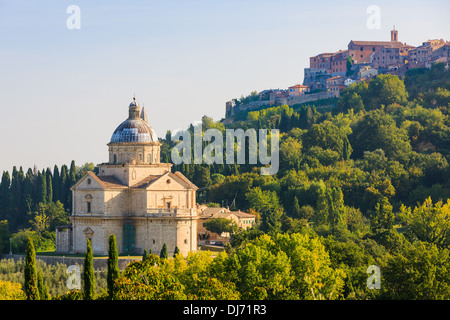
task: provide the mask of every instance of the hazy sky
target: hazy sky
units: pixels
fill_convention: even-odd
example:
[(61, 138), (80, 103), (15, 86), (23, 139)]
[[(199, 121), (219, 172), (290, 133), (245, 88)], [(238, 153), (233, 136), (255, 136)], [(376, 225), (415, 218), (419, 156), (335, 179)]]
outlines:
[[(128, 115), (128, 106), (134, 94), (140, 105), (145, 105), (151, 125), (160, 137), (168, 130), (183, 128), (207, 115), (219, 121), (225, 114), (225, 101), (269, 88), (285, 88), (303, 81), (303, 68), (308, 67), (309, 57), (322, 52), (331, 52), (346, 48), (350, 40), (389, 40), (393, 24), (399, 32), (399, 40), (415, 46), (430, 38), (450, 40), (449, 1), (262, 1), (213, 1), (8, 1), (0, 0), (0, 174), (4, 169), (11, 172), (13, 165), (22, 166), (26, 170), (36, 164), (39, 169), (70, 163), (72, 159), (79, 165), (88, 162), (100, 163), (107, 161), (107, 145), (114, 130)], [(71, 4), (80, 7), (80, 29), (67, 29), (66, 20), (72, 15), (65, 12)], [(366, 23), (370, 15), (366, 11), (371, 4), (380, 7), (380, 29), (369, 29)]]

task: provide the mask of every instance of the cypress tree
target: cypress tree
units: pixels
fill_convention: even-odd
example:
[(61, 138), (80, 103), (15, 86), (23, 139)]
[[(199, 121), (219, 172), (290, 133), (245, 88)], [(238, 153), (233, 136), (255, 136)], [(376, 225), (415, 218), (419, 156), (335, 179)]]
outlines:
[(165, 243), (164, 242), (162, 249), (160, 253), (160, 258), (163, 259), (167, 259), (168, 257), (167, 247)]
[(177, 254), (180, 254), (180, 250), (179, 250), (178, 246), (176, 246), (174, 252), (173, 257), (175, 258)]
[(66, 165), (62, 165), (61, 169), (60, 178), (59, 183), (60, 181), (60, 200), (63, 204), (65, 209), (69, 209), (68, 202), (68, 195), (70, 191), (69, 189), (70, 187), (69, 185), (70, 183), (68, 175), (68, 169)]
[(21, 167), (19, 172), (14, 165), (13, 170), (11, 184), (11, 205), (10, 216), (8, 219), (9, 222), (11, 222), (11, 226), (13, 230), (18, 229), (26, 220), (26, 203), (23, 198), (23, 183), (25, 179), (22, 168)]
[(35, 192), (35, 177), (31, 168), (29, 168), (26, 174), (24, 183), (23, 187), (24, 199), (26, 206), (26, 212), (28, 213), (32, 211), (34, 203), (34, 201), (36, 197)]
[(48, 300), (49, 298), (48, 289), (47, 285), (44, 284), (43, 279), (42, 271), (40, 269), (38, 272), (38, 288), (40, 300)]
[(69, 172), (69, 184), (70, 184), (69, 188), (73, 186), (76, 182), (77, 179), (76, 178), (77, 169), (76, 168), (75, 162), (76, 161), (72, 160)]
[(328, 194), (328, 190), (323, 191), (325, 192), (320, 193), (317, 200), (316, 209), (315, 222), (319, 225), (327, 224), (328, 220), (328, 209), (329, 211), (327, 192)]
[(293, 206), (292, 214), (294, 218), (301, 218), (301, 212), (298, 200), (299, 199), (295, 196), (294, 195)]
[(331, 191), (331, 199), (332, 205), (330, 205), (330, 210), (329, 214), (330, 220), (332, 227), (336, 227), (338, 225), (344, 225), (346, 224), (344, 203), (343, 194), (341, 188), (337, 187), (338, 188), (333, 188)]
[(60, 192), (61, 185), (60, 184), (60, 176), (59, 169), (57, 165), (54, 166), (53, 175), (53, 189), (53, 199), (55, 202), (59, 200), (60, 201), (61, 201)]
[(375, 210), (376, 210), (375, 214), (371, 217), (371, 229), (374, 234), (376, 234), (393, 229), (395, 219), (395, 215), (392, 210), (394, 209), (386, 197), (383, 197), (379, 203), (377, 203)]
[(34, 244), (32, 239), (28, 237), (28, 243), (26, 253), (24, 272), (24, 279), (25, 277), (24, 286), (24, 290), (28, 300), (39, 300), (38, 279), (37, 271), (36, 266), (36, 260)]
[(68, 195), (67, 196), (67, 207), (69, 210), (70, 213), (72, 210), (72, 193), (70, 190), (71, 187), (76, 184), (77, 178), (77, 171), (74, 160), (72, 160), (69, 172), (69, 184), (67, 188)]
[(352, 148), (349, 141), (347, 136), (346, 135), (343, 139), (343, 152), (342, 156), (343, 160), (348, 161), (352, 152)]
[(47, 202), (47, 187), (45, 173), (38, 172), (37, 183), (37, 194), (36, 203), (41, 203), (46, 204)]
[(93, 253), (92, 248), (91, 241), (88, 237), (87, 242), (87, 249), (85, 257), (83, 273), (84, 287), (84, 300), (93, 300), (95, 296), (96, 285), (95, 274), (93, 264)]
[(10, 176), (8, 171), (3, 171), (2, 177), (0, 185), (0, 220), (5, 220), (9, 218), (11, 214), (11, 183)]
[(48, 169), (47, 167), (46, 173), (46, 177), (47, 195), (47, 203), (49, 203), (53, 202), (53, 189), (52, 174), (49, 167)]
[(147, 259), (148, 255), (148, 253), (146, 249), (144, 249), (144, 251), (142, 261), (145, 261)]
[(110, 235), (109, 240), (109, 251), (107, 271), (107, 281), (108, 293), (111, 298), (113, 297), (114, 282), (120, 275), (119, 267), (118, 262), (118, 253), (115, 235)]

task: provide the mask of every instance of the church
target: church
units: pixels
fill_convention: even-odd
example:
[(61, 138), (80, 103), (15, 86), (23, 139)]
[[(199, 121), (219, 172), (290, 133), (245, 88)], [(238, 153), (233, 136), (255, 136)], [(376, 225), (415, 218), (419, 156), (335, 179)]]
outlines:
[(160, 163), (160, 144), (154, 131), (148, 123), (146, 114), (133, 97), (129, 107), (128, 118), (117, 127), (108, 143), (109, 161), (98, 165), (98, 173), (89, 172), (72, 187), (72, 211), (69, 224), (56, 228), (56, 253), (82, 253), (86, 251), (87, 239), (91, 239), (94, 254), (107, 255), (109, 247), (108, 243), (109, 235), (116, 235), (118, 251), (122, 254), (142, 254), (145, 250), (158, 254), (165, 243), (170, 257), (177, 248), (185, 257), (188, 252), (197, 250), (197, 226), (196, 193), (197, 187), (180, 172), (171, 172), (172, 163)]

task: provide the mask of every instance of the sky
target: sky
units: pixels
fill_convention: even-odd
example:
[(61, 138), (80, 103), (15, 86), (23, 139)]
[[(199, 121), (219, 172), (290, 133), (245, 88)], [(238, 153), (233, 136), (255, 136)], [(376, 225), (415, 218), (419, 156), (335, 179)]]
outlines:
[[(270, 88), (283, 88), (303, 82), (303, 69), (309, 66), (309, 56), (346, 49), (350, 40), (390, 40), (390, 31), (395, 24), (400, 41), (416, 46), (429, 39), (450, 39), (449, 1), (363, 1), (311, 1), (219, 0), (111, 1), (10, 1), (0, 0), (0, 172), (21, 166), (26, 170), (35, 166), (40, 170), (56, 165), (69, 164), (73, 159), (78, 166), (90, 161), (97, 165), (108, 160), (107, 145), (115, 128), (128, 117), (128, 106), (134, 95), (138, 103), (145, 106), (150, 124), (159, 136), (164, 136), (167, 130), (185, 129), (206, 115), (217, 121), (224, 117), (226, 101)], [(378, 28), (367, 27), (373, 13), (367, 11), (373, 4), (380, 9)], [(76, 5), (80, 10), (76, 21), (73, 11), (66, 12), (71, 5)], [(79, 21), (79, 28), (69, 28), (70, 24)]]

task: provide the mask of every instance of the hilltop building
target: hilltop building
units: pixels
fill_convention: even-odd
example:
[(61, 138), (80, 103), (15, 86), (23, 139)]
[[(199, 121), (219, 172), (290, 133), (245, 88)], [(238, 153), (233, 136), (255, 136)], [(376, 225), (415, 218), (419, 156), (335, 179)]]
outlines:
[(86, 251), (87, 238), (91, 239), (94, 254), (108, 255), (108, 240), (111, 233), (116, 236), (119, 253), (141, 253), (146, 249), (151, 249), (153, 253), (159, 253), (165, 242), (169, 254), (173, 253), (177, 245), (182, 255), (197, 250), (197, 237), (196, 186), (179, 172), (171, 173), (172, 164), (160, 162), (160, 144), (154, 131), (148, 123), (146, 114), (133, 99), (129, 106), (129, 117), (116, 128), (108, 145), (109, 161), (98, 165), (98, 175), (90, 171), (72, 187), (73, 207), (69, 225), (58, 227), (56, 231), (56, 251), (62, 253), (80, 253)]
[(338, 98), (343, 90), (350, 84), (364, 81), (368, 81), (379, 74), (385, 73), (403, 76), (407, 70), (419, 67), (431, 68), (434, 63), (441, 62), (448, 64), (450, 56), (450, 42), (436, 39), (423, 42), (421, 46), (415, 47), (399, 41), (398, 31), (394, 27), (390, 34), (390, 41), (367, 41), (351, 40), (348, 44), (346, 50), (340, 50), (336, 52), (327, 52), (316, 55), (309, 58), (309, 67), (304, 69), (304, 79), (302, 85), (291, 86), (286, 90), (279, 89), (275, 90), (264, 90), (259, 93), (259, 101), (255, 101), (245, 104), (237, 104), (230, 101), (226, 103), (225, 123), (229, 122), (239, 111), (247, 111), (281, 104), (294, 105), (323, 99)]

